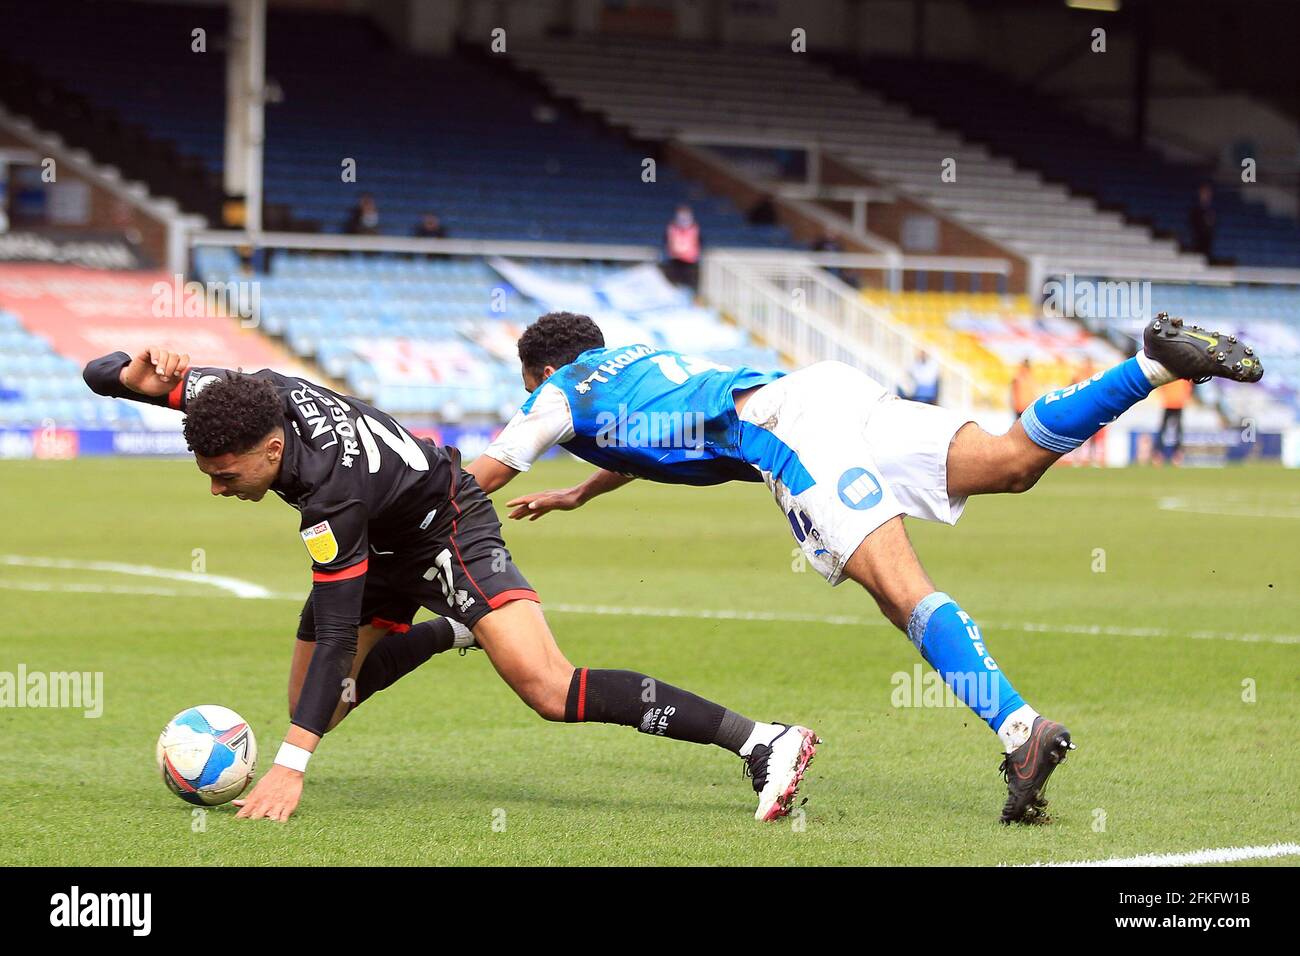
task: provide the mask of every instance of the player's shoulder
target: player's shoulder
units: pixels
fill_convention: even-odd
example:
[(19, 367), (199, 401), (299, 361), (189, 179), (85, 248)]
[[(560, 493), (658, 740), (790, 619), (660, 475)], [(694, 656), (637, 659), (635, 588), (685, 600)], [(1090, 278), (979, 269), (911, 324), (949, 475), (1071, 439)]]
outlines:
[(557, 378), (564, 369), (560, 369), (536, 388), (523, 403), (520, 410), (526, 416), (538, 414), (545, 411), (569, 410), (569, 395), (573, 382), (566, 377), (557, 381)]
[(300, 511), (304, 525), (343, 515), (365, 520), (368, 510), (366, 490), (347, 470), (335, 467), (319, 474), (303, 488), (295, 506)]

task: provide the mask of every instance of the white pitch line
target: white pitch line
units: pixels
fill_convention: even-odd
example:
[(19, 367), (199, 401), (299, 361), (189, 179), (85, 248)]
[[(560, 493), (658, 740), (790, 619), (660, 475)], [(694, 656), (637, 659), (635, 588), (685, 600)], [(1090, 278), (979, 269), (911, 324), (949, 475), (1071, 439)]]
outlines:
[(890, 623), (882, 618), (869, 619), (840, 615), (824, 616), (784, 612), (695, 609), (687, 608), (660, 608), (613, 605), (588, 605), (546, 602), (542, 603), (547, 610), (565, 613), (620, 616), (635, 616), (721, 620), (756, 621), (786, 623), (807, 623), (877, 627), (893, 627)]
[(222, 589), (242, 598), (266, 598), (271, 594), (265, 587), (236, 578), (213, 574), (169, 569), (111, 561), (86, 561), (13, 555), (2, 555), (0, 559), (0, 564), (16, 566), (72, 570), (83, 570), (149, 577), (208, 585)]
[(55, 584), (44, 582), (20, 582), (0, 581), (0, 589), (36, 592), (59, 592), (170, 597), (216, 597), (225, 595), (184, 592), (167, 588), (120, 585), (70, 584)]
[[(721, 620), (884, 628), (893, 626), (882, 618), (769, 611), (578, 604), (543, 602), (546, 609), (554, 612), (607, 616), (631, 616), (707, 620)], [(239, 578), (124, 563), (0, 555), (0, 565), (109, 572), (212, 585), (240, 599), (303, 601), (307, 592), (276, 592)], [(1010, 631), (1146, 638), (1167, 637), (1259, 643), (1300, 644), (1300, 635), (1201, 631), (1181, 632), (1163, 628), (1130, 628), (1111, 626), (1016, 622), (981, 621), (985, 628)], [(225, 595), (169, 589), (96, 584), (0, 581), (0, 589), (105, 594), (132, 594), (166, 597), (205, 598)]]
[(986, 628), (1017, 629), (1027, 632), (1050, 632), (1097, 636), (1158, 637), (1179, 637), (1208, 640), (1223, 640), (1254, 643), (1300, 644), (1300, 635), (1217, 632), (1200, 630), (1188, 632), (1174, 631), (1162, 628), (1126, 628), (1098, 625), (1042, 624), (1033, 623), (1011, 624), (992, 622), (980, 625)]
[(1269, 845), (1205, 849), (1175, 854), (1153, 854), (1130, 857), (1090, 861), (1035, 863), (1031, 866), (1074, 867), (1172, 867), (1228, 863), (1256, 859), (1265, 859), (1300, 855), (1300, 843), (1279, 843)]
[[(823, 616), (782, 612), (663, 608), (610, 605), (584, 605), (543, 602), (545, 610), (567, 613), (620, 616), (637, 616), (788, 623), (805, 623), (892, 628), (892, 624), (882, 618), (863, 618), (851, 616)], [(1145, 638), (1166, 637), (1224, 640), (1257, 643), (1300, 644), (1300, 635), (1214, 632), (1206, 631), (1181, 632), (1160, 628), (1125, 628), (1108, 626), (986, 621), (980, 621), (981, 628), (1032, 633), (1063, 633), (1093, 636), (1112, 636)]]
[(1270, 519), (1300, 519), (1300, 506), (1283, 504), (1276, 506), (1259, 506), (1250, 502), (1227, 500), (1209, 502), (1177, 497), (1167, 497), (1158, 499), (1157, 506), (1160, 510), (1189, 514)]

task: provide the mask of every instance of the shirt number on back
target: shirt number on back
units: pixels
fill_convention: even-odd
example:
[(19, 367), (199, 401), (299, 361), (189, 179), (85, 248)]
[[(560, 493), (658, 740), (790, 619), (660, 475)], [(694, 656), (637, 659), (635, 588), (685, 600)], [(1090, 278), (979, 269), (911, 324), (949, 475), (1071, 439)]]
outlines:
[(684, 384), (690, 376), (709, 370), (726, 371), (732, 371), (729, 367), (717, 364), (704, 359), (688, 356), (678, 356), (659, 354), (650, 358), (673, 384)]
[(361, 415), (356, 422), (356, 431), (366, 455), (369, 474), (376, 474), (382, 466), (379, 446), (376, 437), (396, 453), (407, 466), (416, 471), (427, 471), (429, 467), (428, 460), (417, 442), (402, 428), (394, 422), (396, 433), (390, 430), (381, 422), (369, 415)]

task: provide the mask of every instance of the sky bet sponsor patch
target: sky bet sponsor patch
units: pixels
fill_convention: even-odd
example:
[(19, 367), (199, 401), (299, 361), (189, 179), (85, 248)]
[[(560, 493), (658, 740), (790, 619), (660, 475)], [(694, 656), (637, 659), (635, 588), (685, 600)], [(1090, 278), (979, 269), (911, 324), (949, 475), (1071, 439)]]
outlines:
[(318, 564), (329, 564), (338, 556), (338, 543), (328, 520), (300, 532), (311, 558)]
[(862, 468), (851, 468), (843, 473), (838, 482), (838, 493), (843, 504), (854, 510), (865, 510), (871, 508), (881, 500), (883, 493), (874, 475)]

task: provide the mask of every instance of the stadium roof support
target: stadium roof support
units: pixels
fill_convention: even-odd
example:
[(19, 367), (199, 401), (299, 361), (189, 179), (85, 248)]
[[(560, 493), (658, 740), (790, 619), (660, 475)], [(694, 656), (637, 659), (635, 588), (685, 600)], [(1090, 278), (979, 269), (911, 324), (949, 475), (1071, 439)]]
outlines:
[(242, 226), (255, 236), (262, 228), (266, 13), (266, 0), (230, 0), (229, 11), (231, 36), (227, 60), (225, 146), (223, 182), (226, 194), (244, 198)]

